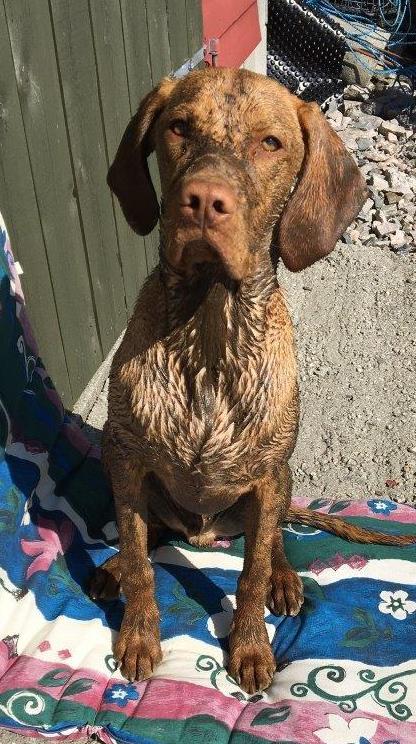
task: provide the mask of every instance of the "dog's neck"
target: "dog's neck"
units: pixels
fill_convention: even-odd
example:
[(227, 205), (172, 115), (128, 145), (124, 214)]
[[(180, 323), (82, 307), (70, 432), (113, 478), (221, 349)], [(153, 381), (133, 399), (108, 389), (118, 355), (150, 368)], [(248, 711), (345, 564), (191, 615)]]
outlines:
[(161, 261), (162, 280), (165, 287), (168, 327), (167, 343), (174, 352), (180, 354), (184, 363), (195, 374), (203, 372), (210, 384), (216, 387), (222, 370), (231, 363), (261, 354), (265, 327), (265, 314), (267, 303), (278, 284), (270, 256), (265, 252), (252, 276), (238, 283), (230, 279), (220, 278), (212, 265), (204, 266), (203, 272), (197, 274), (191, 279), (182, 277)]

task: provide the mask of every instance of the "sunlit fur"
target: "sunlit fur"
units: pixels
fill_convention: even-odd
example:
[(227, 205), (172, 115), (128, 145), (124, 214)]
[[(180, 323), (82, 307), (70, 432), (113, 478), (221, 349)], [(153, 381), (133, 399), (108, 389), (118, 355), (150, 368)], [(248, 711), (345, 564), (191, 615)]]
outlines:
[[(237, 606), (230, 641), (229, 671), (248, 693), (269, 686), (276, 665), (264, 627), (264, 603), (277, 613), (297, 614), (303, 601), (302, 584), (284, 556), (281, 525), (288, 519), (316, 525), (351, 539), (396, 543), (407, 538), (383, 537), (347, 525), (339, 520), (290, 507), (291, 477), (287, 462), (295, 445), (298, 423), (298, 386), (292, 324), (274, 271), (279, 254), (291, 269), (299, 270), (332, 250), (336, 240), (361, 207), (366, 192), (358, 168), (315, 104), (304, 104), (272, 80), (244, 70), (202, 70), (179, 81), (165, 80), (145, 98), (127, 129), (107, 178), (132, 228), (144, 235), (157, 221), (158, 207), (145, 161), (152, 148), (157, 152), (162, 190), (160, 263), (145, 283), (111, 369), (107, 421), (104, 433), (103, 460), (112, 484), (117, 511), (121, 551), (92, 581), (91, 596), (108, 597), (122, 585), (128, 602), (115, 651), (125, 675), (133, 680), (147, 678), (161, 658), (157, 608), (154, 597), (153, 574), (147, 558), (148, 534), (169, 526), (195, 545), (210, 545), (216, 537), (246, 532), (244, 567), (237, 588)], [(225, 185), (237, 208), (212, 226), (185, 220), (180, 201), (181, 187), (192, 177)], [(275, 137), (280, 146), (267, 151), (261, 144), (266, 137)]]

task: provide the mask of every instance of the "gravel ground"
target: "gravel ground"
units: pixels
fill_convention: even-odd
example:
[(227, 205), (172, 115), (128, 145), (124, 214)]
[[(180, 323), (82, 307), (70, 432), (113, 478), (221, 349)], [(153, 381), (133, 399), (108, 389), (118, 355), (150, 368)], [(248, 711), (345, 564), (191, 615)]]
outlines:
[(301, 418), (298, 442), (292, 460), (295, 478), (295, 493), (311, 497), (369, 498), (383, 496), (410, 503), (416, 496), (416, 405), (415, 392), (416, 348), (416, 256), (400, 258), (378, 247), (339, 244), (332, 257), (296, 276), (280, 269), (279, 275), (292, 311), (297, 336), (301, 392)]
[(296, 327), (300, 370), (302, 411), (299, 438), (292, 462), (295, 474), (296, 493), (312, 497), (318, 496), (359, 498), (386, 497), (411, 503), (416, 501), (416, 227), (416, 181), (414, 177), (416, 161), (415, 132), (400, 125), (396, 119), (386, 120), (367, 112), (372, 110), (368, 91), (351, 85), (341, 110), (328, 113), (328, 118), (356, 159), (369, 185), (369, 197), (356, 223), (351, 226), (331, 257), (296, 276), (280, 268), (279, 276), (286, 293)]

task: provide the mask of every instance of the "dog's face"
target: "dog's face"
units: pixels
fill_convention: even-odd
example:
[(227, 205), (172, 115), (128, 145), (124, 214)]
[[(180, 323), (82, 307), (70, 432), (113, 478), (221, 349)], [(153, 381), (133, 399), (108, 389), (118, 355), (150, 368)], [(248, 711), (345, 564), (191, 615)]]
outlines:
[(259, 257), (259, 250), (264, 247), (303, 160), (304, 144), (295, 106), (297, 102), (285, 89), (279, 87), (267, 78), (237, 70), (206, 70), (192, 75), (178, 83), (172, 91), (155, 127), (155, 142), (161, 176), (163, 208), (161, 221), (166, 254), (170, 264), (191, 273), (195, 263), (200, 261), (217, 262), (235, 279), (242, 279), (253, 271)]
[(145, 234), (153, 228), (159, 216), (158, 205), (145, 160), (150, 151), (156, 150), (161, 178), (162, 198), (161, 232), (165, 260), (180, 274), (190, 276), (198, 265), (212, 263), (234, 280), (242, 280), (255, 271), (262, 253), (269, 250), (271, 236), (285, 264), (292, 270), (299, 270), (331, 251), (339, 237), (358, 212), (365, 199), (365, 187), (358, 168), (315, 104), (304, 104), (272, 79), (244, 70), (206, 68), (178, 81), (166, 79), (144, 99), (126, 131), (109, 174), (109, 185), (118, 197), (127, 220), (138, 233)]

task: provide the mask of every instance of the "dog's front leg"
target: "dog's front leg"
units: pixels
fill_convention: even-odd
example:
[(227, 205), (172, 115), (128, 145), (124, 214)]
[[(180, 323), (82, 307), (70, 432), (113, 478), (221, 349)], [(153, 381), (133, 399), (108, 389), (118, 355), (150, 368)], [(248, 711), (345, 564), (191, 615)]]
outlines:
[(272, 546), (276, 525), (277, 503), (278, 499), (275, 484), (266, 479), (247, 497), (248, 501), (245, 516), (245, 552), (243, 569), (239, 579), (236, 598), (236, 609), (229, 641), (230, 648), (229, 671), (231, 675), (244, 690), (250, 694), (270, 686), (276, 666), (273, 653), (267, 635), (264, 618), (264, 608), (269, 589), (272, 571)]
[(154, 581), (153, 570), (148, 560), (147, 541), (147, 489), (142, 487), (144, 472), (136, 462), (130, 459), (121, 459), (118, 454), (109, 467), (115, 501), (120, 541), (120, 557), (121, 583), (126, 599), (125, 611), (118, 639), (115, 646), (115, 657), (120, 664), (123, 675), (130, 680), (142, 680), (151, 676), (154, 668), (162, 658), (160, 643), (159, 614), (154, 594)]

